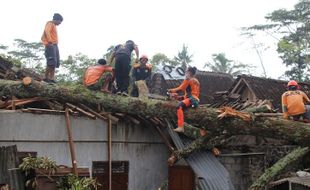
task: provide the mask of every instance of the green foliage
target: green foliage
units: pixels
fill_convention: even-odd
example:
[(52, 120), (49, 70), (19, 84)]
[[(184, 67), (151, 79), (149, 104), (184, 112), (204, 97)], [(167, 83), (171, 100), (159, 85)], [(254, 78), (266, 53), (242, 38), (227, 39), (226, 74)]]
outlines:
[(115, 47), (116, 46), (111, 45), (107, 50), (107, 51), (103, 56), (103, 58), (107, 60), (107, 62), (110, 58), (112, 54)]
[(60, 179), (57, 183), (57, 186), (59, 190), (90, 190), (97, 189), (97, 185), (98, 187), (99, 185), (95, 179), (85, 177), (81, 178), (78, 177), (72, 174), (69, 174), (68, 176), (61, 178)]
[[(56, 181), (50, 177), (53, 174), (57, 171), (58, 167), (56, 164), (56, 162), (49, 158), (45, 157), (40, 157), (36, 158), (32, 157), (29, 155), (28, 157), (24, 158), (22, 163), (21, 163), (19, 167), (23, 172), (24, 170), (26, 175), (28, 175), (31, 170), (37, 170), (37, 172), (41, 172), (38, 169), (40, 169), (48, 172), (47, 176), (44, 172), (40, 173), (40, 174), (45, 176), (46, 177), (52, 182), (56, 182), (57, 186), (59, 190), (90, 190), (97, 189), (97, 186), (100, 185), (95, 179), (85, 177), (81, 178), (78, 177), (72, 174), (70, 174), (67, 176), (61, 178), (57, 181)], [(35, 176), (34, 178), (27, 181), (26, 184), (27, 187), (32, 187), (34, 190), (37, 184), (37, 180)]]
[(60, 83), (71, 84), (82, 84), (85, 71), (87, 68), (89, 66), (96, 63), (96, 59), (92, 59), (85, 55), (81, 53), (79, 53), (74, 56), (68, 56), (67, 60), (62, 60), (61, 62), (61, 66), (58, 72), (57, 73), (57, 78)]
[(0, 45), (0, 50), (7, 50), (8, 48), (9, 47), (1, 44)]
[(57, 168), (56, 162), (47, 157), (37, 157), (39, 158), (31, 157), (29, 154), (29, 156), (24, 158), (22, 163), (19, 166), (20, 169), (26, 172), (28, 172), (33, 169), (42, 169), (47, 171), (51, 174), (55, 173), (55, 172)]
[(38, 72), (42, 72), (43, 70), (43, 61), (45, 60), (44, 55), (44, 46), (39, 42), (28, 42), (24, 40), (20, 39), (14, 39), (14, 50), (11, 50), (6, 53), (13, 58), (18, 60), (22, 63), (21, 67), (25, 67), (34, 69)]
[(4, 59), (5, 59), (9, 62), (13, 64), (13, 66), (18, 67), (16, 68), (21, 68), (22, 64), (22, 62), (20, 60), (13, 57), (9, 56), (6, 54), (0, 54), (0, 56)]
[(165, 54), (161, 53), (158, 53), (154, 55), (153, 56), (150, 61), (151, 64), (155, 66), (158, 65), (162, 65), (160, 64), (164, 65), (171, 62), (171, 61)]
[(178, 55), (174, 57), (173, 61), (175, 61), (175, 63), (171, 65), (181, 65), (181, 67), (185, 68), (189, 67), (188, 66), (190, 62), (191, 64), (193, 55), (189, 55), (188, 48), (185, 44), (183, 44), (182, 49), (182, 50), (178, 52)]
[(206, 63), (204, 67), (207, 67), (212, 70), (210, 71), (225, 73), (231, 74), (234, 77), (238, 76), (237, 75), (249, 73), (248, 68), (249, 70), (250, 66), (240, 63), (238, 63), (232, 60), (227, 59), (224, 53), (220, 53), (218, 54), (213, 54), (212, 56), (213, 62), (210, 62)]
[(309, 63), (310, 59), (309, 49), (310, 51), (310, 32), (309, 34), (310, 26), (310, 22), (309, 18), (310, 14), (310, 0), (301, 0), (295, 5), (293, 10), (288, 10), (284, 9), (276, 10), (269, 14), (265, 17), (269, 23), (262, 25), (255, 25), (244, 29), (249, 30), (265, 31), (274, 38), (279, 39), (275, 36), (281, 36), (278, 41), (278, 47), (277, 51), (280, 55), (281, 58), (288, 69), (285, 73), (285, 76), (300, 81), (309, 81), (310, 77), (306, 74), (310, 71)]
[[(22, 163), (19, 166), (20, 169), (25, 172), (26, 176), (27, 175), (29, 174), (31, 170), (40, 169), (47, 171), (48, 171), (48, 175), (45, 175), (43, 172), (42, 175), (44, 175), (52, 181), (53, 181), (50, 177), (50, 175), (55, 173), (57, 169), (57, 167), (56, 162), (47, 157), (37, 157), (39, 158), (32, 157), (29, 155), (28, 157), (24, 158)], [(26, 186), (29, 187), (35, 188), (37, 184), (36, 176), (34, 179), (30, 179), (26, 181)]]

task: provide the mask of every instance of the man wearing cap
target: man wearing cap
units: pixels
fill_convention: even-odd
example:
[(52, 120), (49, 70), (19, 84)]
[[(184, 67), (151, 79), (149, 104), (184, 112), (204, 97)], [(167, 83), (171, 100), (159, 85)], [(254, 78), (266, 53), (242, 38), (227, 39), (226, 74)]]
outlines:
[(148, 56), (146, 55), (142, 55), (140, 58), (140, 63), (136, 63), (133, 65), (132, 74), (131, 74), (133, 86), (131, 94), (131, 96), (137, 97), (139, 96), (138, 89), (135, 83), (137, 81), (143, 80), (148, 84), (151, 78), (152, 69), (152, 65), (148, 63)]
[[(84, 76), (83, 82), (86, 87), (91, 90), (106, 92), (110, 92), (112, 83), (114, 79), (113, 69), (111, 66), (107, 65), (106, 64), (106, 60), (104, 59), (99, 59), (96, 65), (90, 66), (87, 69)], [(106, 73), (108, 73), (107, 75), (103, 75)]]
[(139, 50), (137, 46), (132, 40), (128, 40), (125, 44), (126, 45), (117, 45), (114, 49), (114, 50), (110, 59), (112, 61), (115, 57), (115, 74), (117, 86), (117, 93), (121, 93), (127, 95), (128, 95), (129, 79), (129, 75), (131, 68), (131, 54), (134, 49), (136, 56), (136, 62), (138, 62), (139, 58)]
[(60, 62), (59, 52), (58, 45), (58, 39), (57, 30), (56, 26), (60, 25), (62, 23), (63, 19), (63, 18), (60, 14), (56, 13), (55, 13), (53, 17), (53, 20), (46, 23), (45, 27), (41, 40), (45, 47), (45, 55), (47, 63), (46, 69), (45, 72), (45, 78), (42, 80), (49, 83), (56, 83), (55, 80), (55, 68), (59, 68)]

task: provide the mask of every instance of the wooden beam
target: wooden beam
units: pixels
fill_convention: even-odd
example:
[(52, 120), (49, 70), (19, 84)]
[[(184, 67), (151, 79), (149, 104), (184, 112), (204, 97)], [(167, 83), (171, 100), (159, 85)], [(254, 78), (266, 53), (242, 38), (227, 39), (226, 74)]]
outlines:
[(73, 170), (73, 173), (77, 176), (78, 176), (77, 167), (77, 163), (75, 151), (75, 147), (72, 135), (71, 123), (70, 119), (69, 110), (70, 109), (66, 108), (65, 111), (66, 122), (67, 132), (69, 143), (71, 158)]
[(108, 120), (108, 118), (102, 115), (101, 115), (97, 112), (83, 104), (79, 104), (80, 107), (86, 110), (94, 115), (99, 118), (104, 120)]
[(93, 114), (86, 111), (82, 109), (77, 106), (74, 105), (70, 103), (66, 103), (66, 105), (74, 110), (78, 111), (87, 116), (91, 118), (92, 119), (96, 119), (96, 116)]
[(168, 139), (164, 134), (158, 125), (154, 125), (156, 129), (160, 135), (162, 139), (168, 148), (170, 152), (173, 152), (175, 149), (174, 148)]
[(65, 112), (66, 111), (54, 110), (47, 109), (33, 108), (28, 108), (26, 109), (21, 109), (22, 112), (30, 113), (43, 114), (64, 114)]

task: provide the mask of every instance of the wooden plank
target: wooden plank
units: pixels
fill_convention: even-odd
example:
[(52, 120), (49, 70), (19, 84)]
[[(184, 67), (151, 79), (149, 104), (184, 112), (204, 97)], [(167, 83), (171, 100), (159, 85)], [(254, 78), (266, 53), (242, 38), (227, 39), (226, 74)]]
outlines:
[(33, 108), (28, 108), (26, 109), (21, 109), (22, 112), (30, 113), (41, 114), (64, 114), (65, 112), (66, 111), (54, 110), (49, 109)]
[(48, 100), (48, 98), (36, 97), (35, 98), (23, 99), (17, 99), (7, 101), (12, 103), (5, 108), (9, 109), (11, 109), (9, 108), (15, 109), (17, 105), (18, 106), (25, 105), (25, 104), (32, 103), (38, 101), (44, 101)]
[(101, 115), (97, 112), (83, 104), (79, 104), (79, 106), (91, 113), (95, 115), (95, 116), (104, 120), (108, 120), (108, 118), (102, 115)]
[(126, 114), (126, 118), (127, 118), (135, 124), (138, 125), (140, 124), (140, 121), (131, 116), (127, 115)]
[(155, 125), (156, 130), (158, 131), (162, 139), (168, 148), (170, 152), (173, 152), (175, 149), (174, 148), (168, 139), (160, 128), (159, 126)]
[(143, 98), (147, 99), (148, 98), (149, 90), (144, 80), (138, 80), (140, 81), (136, 81), (135, 83), (137, 87), (139, 94), (139, 98)]
[(75, 110), (82, 113), (83, 114), (91, 118), (92, 119), (96, 119), (96, 116), (93, 114), (86, 111), (82, 109), (77, 106), (74, 105), (70, 103), (66, 103), (66, 105), (73, 109), (74, 110)]

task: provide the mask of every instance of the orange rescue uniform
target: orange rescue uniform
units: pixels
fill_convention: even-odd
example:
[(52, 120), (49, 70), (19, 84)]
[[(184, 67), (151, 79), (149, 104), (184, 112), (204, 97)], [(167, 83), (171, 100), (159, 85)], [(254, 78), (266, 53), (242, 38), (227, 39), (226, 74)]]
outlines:
[(85, 86), (89, 86), (96, 83), (105, 72), (113, 72), (113, 68), (111, 66), (105, 65), (96, 65), (88, 67), (85, 73), (83, 82)]
[(186, 108), (192, 106), (190, 105), (198, 106), (199, 102), (200, 90), (200, 85), (199, 81), (195, 78), (190, 78), (192, 79), (185, 79), (179, 87), (172, 89), (168, 90), (173, 93), (174, 93), (178, 91), (182, 91), (185, 93), (184, 98), (184, 99), (178, 106), (177, 111), (178, 123), (178, 127), (180, 128), (184, 127), (184, 115), (183, 108)]
[(199, 101), (200, 91), (200, 85), (199, 81), (195, 78), (190, 78), (192, 79), (185, 79), (179, 87), (169, 90), (174, 93), (178, 91), (183, 91), (185, 93), (184, 98), (189, 98), (191, 96), (197, 100)]
[(306, 112), (305, 105), (305, 103), (310, 103), (310, 101), (307, 95), (303, 92), (299, 90), (294, 90), (296, 91), (289, 91), (285, 92), (282, 96), (282, 109), (284, 118), (288, 118), (288, 116), (293, 116), (303, 114)]
[(58, 44), (58, 38), (56, 26), (54, 22), (52, 21), (48, 21), (46, 24), (43, 34), (41, 38), (42, 43), (46, 46), (50, 43), (54, 44)]

